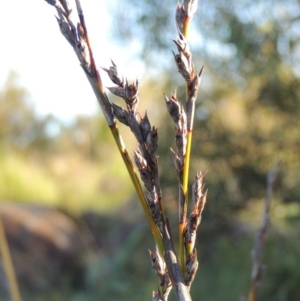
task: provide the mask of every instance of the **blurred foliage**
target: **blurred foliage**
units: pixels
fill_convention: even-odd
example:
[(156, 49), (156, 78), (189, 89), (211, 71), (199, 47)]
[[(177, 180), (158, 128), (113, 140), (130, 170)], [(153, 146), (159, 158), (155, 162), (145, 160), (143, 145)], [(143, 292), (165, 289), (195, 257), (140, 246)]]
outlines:
[[(109, 217), (109, 221), (105, 219), (106, 223), (98, 223), (97, 232), (101, 233), (105, 230), (106, 235), (112, 239), (113, 248), (106, 244), (95, 253), (88, 256), (88, 266), (85, 278), (85, 288), (74, 290), (71, 285), (66, 282), (62, 288), (39, 297), (24, 299), (38, 301), (61, 301), (65, 300), (78, 301), (111, 300), (123, 300), (144, 301), (149, 300), (150, 292), (158, 285), (149, 262), (149, 258), (146, 249), (153, 248), (152, 238), (145, 234), (146, 224), (139, 221), (132, 224), (131, 228), (125, 225), (120, 218)], [(211, 301), (218, 300), (226, 301), (237, 300), (242, 296), (247, 296), (250, 282), (251, 261), (250, 252), (254, 242), (253, 235), (246, 229), (238, 229), (237, 231), (226, 236), (218, 236), (205, 242), (200, 239), (197, 246), (200, 266), (194, 284), (191, 289), (191, 293), (194, 299)], [(270, 234), (267, 241), (263, 261), (267, 267), (258, 295), (258, 300), (264, 300), (285, 301), (296, 300), (299, 295), (299, 286), (300, 276), (298, 267), (295, 263), (299, 262), (300, 246), (298, 241), (299, 231), (295, 230), (288, 234), (281, 234), (275, 231)], [(168, 300), (176, 301), (173, 291)], [(128, 233), (124, 235), (124, 229), (127, 229)]]
[(0, 150), (7, 148), (15, 148), (22, 149), (34, 144), (34, 143), (38, 143), (39, 148), (44, 147), (47, 140), (46, 135), (47, 130), (46, 125), (51, 121), (52, 117), (48, 116), (44, 119), (38, 119), (35, 115), (32, 104), (30, 101), (29, 93), (25, 88), (20, 85), (20, 78), (16, 72), (12, 71), (8, 76), (6, 81), (0, 93)]
[(79, 213), (83, 210), (92, 206), (97, 209), (115, 210), (118, 205), (126, 201), (132, 192), (132, 187), (122, 164), (121, 157), (111, 148), (116, 148), (110, 135), (108, 128), (100, 114), (91, 117), (83, 116), (77, 116), (72, 124), (66, 125), (52, 116), (38, 117), (32, 105), (28, 91), (21, 86), (19, 78), (15, 71), (8, 75), (7, 81), (0, 92), (0, 200), (13, 200), (23, 202), (41, 202), (53, 206), (60, 207), (74, 213)]

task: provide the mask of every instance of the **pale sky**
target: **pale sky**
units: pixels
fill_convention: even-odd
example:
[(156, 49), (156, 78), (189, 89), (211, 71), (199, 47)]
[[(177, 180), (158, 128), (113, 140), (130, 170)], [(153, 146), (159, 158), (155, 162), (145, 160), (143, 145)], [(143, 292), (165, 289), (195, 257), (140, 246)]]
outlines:
[[(0, 85), (2, 85), (10, 70), (16, 70), (21, 77), (21, 83), (29, 90), (37, 112), (42, 115), (50, 113), (68, 122), (78, 114), (92, 114), (99, 107), (72, 48), (60, 33), (55, 17), (55, 9), (42, 0), (1, 0), (0, 5), (1, 16), (0, 21), (1, 48), (0, 53)], [(92, 44), (96, 58), (97, 66), (109, 67), (111, 58), (117, 63), (121, 70), (125, 68), (127, 76), (135, 78), (141, 73), (142, 65), (138, 62), (132, 62), (134, 52), (122, 49), (109, 40), (108, 30), (110, 26), (110, 20), (107, 9), (107, 5), (114, 5), (118, 0), (103, 1), (99, 0), (81, 0)], [(106, 74), (102, 73), (105, 86), (112, 86)]]

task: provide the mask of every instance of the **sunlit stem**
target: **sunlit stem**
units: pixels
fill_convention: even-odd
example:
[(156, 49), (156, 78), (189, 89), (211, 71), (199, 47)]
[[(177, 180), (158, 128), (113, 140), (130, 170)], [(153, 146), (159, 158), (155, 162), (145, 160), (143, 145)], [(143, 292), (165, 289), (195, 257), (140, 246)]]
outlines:
[[(183, 172), (183, 189), (185, 197), (185, 201), (189, 200), (188, 199), (188, 194), (187, 196), (188, 190), (188, 178), (189, 174), (190, 158), (191, 147), (192, 137), (192, 131), (190, 128), (187, 133), (187, 143), (186, 150), (184, 167)], [(186, 217), (187, 211), (187, 202), (185, 202), (185, 205), (183, 209), (183, 216)]]
[(255, 301), (256, 299), (256, 285), (254, 280), (251, 285), (251, 289), (248, 297), (248, 301)]
[(1, 219), (0, 220), (0, 256), (2, 260), (4, 271), (9, 285), (9, 289), (12, 301), (21, 301), (21, 298), (15, 273), (9, 248), (4, 229)]
[(131, 179), (134, 186), (145, 215), (149, 224), (154, 237), (156, 243), (162, 256), (164, 253), (164, 248), (162, 238), (158, 229), (149, 211), (146, 199), (138, 177), (131, 160), (126, 149), (123, 141), (116, 124), (110, 127), (112, 133), (119, 150)]
[(183, 175), (182, 184), (183, 188), (184, 200), (182, 211), (182, 216), (180, 217), (179, 230), (179, 252), (180, 264), (183, 275), (185, 274), (185, 258), (184, 237), (184, 233), (186, 225), (187, 212), (188, 196), (188, 180), (190, 161), (190, 155), (192, 136), (192, 132), (190, 129), (187, 134), (187, 141), (186, 152), (183, 170)]
[[(179, 228), (179, 261), (183, 275), (185, 275), (185, 258), (184, 237), (184, 233), (186, 225), (187, 210), (188, 200), (188, 181), (189, 173), (190, 159), (190, 155), (192, 136), (192, 132), (190, 129), (187, 134), (187, 142), (185, 158), (183, 170), (182, 184), (183, 188), (184, 199), (182, 211), (182, 216), (180, 217)], [(183, 24), (183, 34), (187, 41), (189, 30), (190, 18), (186, 17)], [(187, 95), (188, 93), (188, 85), (186, 85)]]

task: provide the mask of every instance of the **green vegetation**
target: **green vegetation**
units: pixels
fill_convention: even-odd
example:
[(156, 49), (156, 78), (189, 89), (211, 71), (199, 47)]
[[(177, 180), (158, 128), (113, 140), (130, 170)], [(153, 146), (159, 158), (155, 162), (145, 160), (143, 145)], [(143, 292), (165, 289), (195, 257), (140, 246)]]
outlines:
[[(0, 162), (1, 167), (0, 174), (0, 183), (1, 199), (6, 200), (17, 200), (24, 201), (43, 200), (44, 203), (49, 205), (58, 206), (58, 188), (53, 180), (42, 167), (26, 161), (19, 155), (15, 154), (6, 153), (1, 155)], [(29, 181), (32, 177), (35, 181)]]
[[(69, 126), (65, 126), (49, 115), (43, 119), (35, 115), (33, 108), (27, 101), (28, 92), (18, 84), (18, 76), (13, 73), (8, 76), (7, 83), (2, 89), (0, 96), (1, 117), (0, 128), (1, 137), (0, 144), (0, 200), (12, 200), (20, 202), (37, 202), (60, 208), (75, 214), (79, 214), (90, 207), (96, 210), (115, 211), (118, 206), (128, 200), (132, 193), (132, 185), (127, 177), (126, 170), (120, 167), (122, 161), (114, 149), (113, 141), (109, 139), (107, 130), (101, 116), (87, 117), (78, 116), (75, 123)], [(54, 137), (48, 129), (55, 126), (60, 129)], [(24, 115), (31, 117), (25, 120)]]

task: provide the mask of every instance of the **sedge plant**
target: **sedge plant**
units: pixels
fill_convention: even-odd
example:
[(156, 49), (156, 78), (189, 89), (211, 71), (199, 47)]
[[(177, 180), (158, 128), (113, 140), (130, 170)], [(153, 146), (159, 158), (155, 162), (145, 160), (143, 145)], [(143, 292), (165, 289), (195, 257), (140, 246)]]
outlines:
[[(81, 66), (93, 89), (129, 174), (143, 209), (156, 243), (156, 251), (149, 251), (153, 268), (158, 276), (159, 282), (158, 290), (153, 293), (153, 300), (167, 300), (172, 286), (178, 300), (186, 301), (191, 299), (189, 291), (198, 267), (197, 254), (195, 247), (196, 232), (199, 225), (207, 194), (204, 190), (203, 180), (204, 174), (200, 172), (197, 173), (193, 187), (193, 209), (189, 218), (187, 218), (187, 190), (191, 138), (195, 103), (199, 88), (202, 70), (198, 74), (195, 70), (191, 58), (191, 53), (186, 39), (190, 22), (197, 9), (197, 1), (184, 1), (183, 5), (178, 5), (176, 11), (176, 21), (179, 37), (174, 41), (179, 53), (174, 55), (178, 70), (186, 82), (187, 92), (187, 100), (185, 106), (178, 101), (175, 92), (170, 98), (165, 96), (167, 108), (176, 126), (175, 138), (177, 150), (172, 152), (179, 183), (179, 220), (180, 250), (179, 261), (173, 243), (169, 223), (164, 211), (158, 166), (158, 157), (157, 153), (158, 139), (157, 127), (152, 126), (146, 113), (143, 117), (138, 111), (139, 95), (139, 85), (138, 80), (130, 84), (119, 72), (114, 61), (109, 68), (103, 68), (115, 85), (108, 90), (124, 100), (125, 106), (120, 107), (109, 100), (102, 83), (100, 73), (96, 65), (80, 0), (75, 1), (79, 20), (78, 24), (74, 24), (71, 18), (72, 9), (66, 0), (45, 0), (56, 8), (59, 27), (63, 35), (71, 45), (77, 55)], [(127, 151), (119, 131), (117, 121), (121, 122), (130, 128), (138, 143), (138, 147), (134, 152), (133, 157), (139, 176)], [(144, 183), (144, 191), (140, 182)]]
[[(75, 52), (82, 68), (95, 94), (118, 149), (122, 157), (154, 237), (156, 246), (154, 251), (149, 251), (152, 266), (158, 278), (159, 284), (157, 290), (152, 293), (152, 301), (167, 301), (172, 287), (178, 301), (191, 301), (190, 290), (198, 268), (197, 251), (195, 247), (196, 233), (200, 223), (207, 196), (203, 179), (206, 173), (197, 172), (192, 187), (192, 210), (188, 216), (188, 195), (189, 171), (195, 104), (198, 94), (203, 68), (196, 72), (192, 59), (192, 54), (188, 42), (188, 34), (191, 21), (197, 10), (198, 0), (184, 0), (182, 5), (178, 4), (175, 11), (175, 17), (178, 33), (178, 37), (174, 40), (178, 53), (173, 52), (176, 66), (186, 84), (186, 101), (182, 102), (177, 99), (176, 91), (170, 96), (165, 95), (166, 106), (171, 118), (175, 124), (175, 137), (176, 150), (171, 149), (178, 180), (179, 228), (179, 247), (176, 251), (173, 242), (173, 237), (165, 211), (158, 166), (159, 162), (157, 153), (158, 141), (158, 131), (156, 127), (151, 125), (147, 113), (143, 115), (138, 112), (139, 96), (139, 83), (136, 79), (132, 84), (120, 73), (116, 64), (112, 60), (110, 68), (102, 68), (108, 75), (114, 86), (107, 89), (113, 94), (123, 99), (125, 105), (119, 106), (109, 100), (102, 82), (101, 76), (95, 61), (81, 4), (79, 0), (75, 0), (78, 17), (78, 24), (74, 23), (71, 17), (73, 11), (67, 0), (45, 0), (51, 5), (55, 7), (57, 14), (56, 18), (61, 32)], [(138, 146), (134, 151), (132, 160), (126, 148), (118, 128), (118, 122), (127, 126), (136, 138)], [(249, 301), (256, 300), (250, 296)]]

